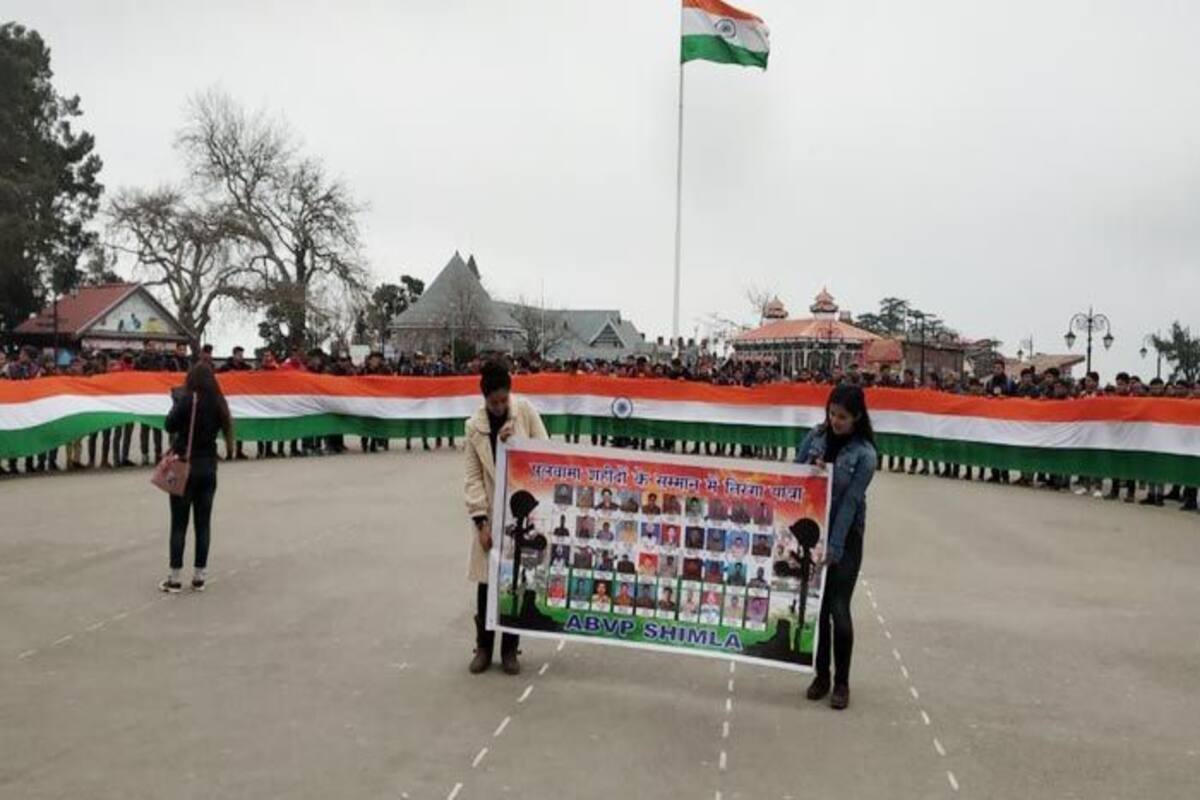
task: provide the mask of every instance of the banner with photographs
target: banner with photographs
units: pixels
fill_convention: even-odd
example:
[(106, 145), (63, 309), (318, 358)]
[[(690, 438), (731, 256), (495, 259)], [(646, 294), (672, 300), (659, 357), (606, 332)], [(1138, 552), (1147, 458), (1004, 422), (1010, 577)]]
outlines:
[(799, 671), (811, 671), (816, 641), (816, 624), (825, 570), (812, 565), (824, 552), (830, 490), (829, 473), (811, 466), (593, 448), (546, 441), (512, 440), (498, 452), (487, 627), (526, 635), (567, 636), (610, 644), (730, 658)]

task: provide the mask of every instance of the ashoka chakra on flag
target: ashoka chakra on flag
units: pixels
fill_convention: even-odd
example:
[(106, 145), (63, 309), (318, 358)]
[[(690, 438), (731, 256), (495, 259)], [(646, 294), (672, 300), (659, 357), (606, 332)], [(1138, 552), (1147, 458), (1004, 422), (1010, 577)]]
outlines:
[(769, 51), (769, 30), (760, 18), (718, 0), (682, 0), (682, 34), (681, 61), (705, 60), (766, 68)]

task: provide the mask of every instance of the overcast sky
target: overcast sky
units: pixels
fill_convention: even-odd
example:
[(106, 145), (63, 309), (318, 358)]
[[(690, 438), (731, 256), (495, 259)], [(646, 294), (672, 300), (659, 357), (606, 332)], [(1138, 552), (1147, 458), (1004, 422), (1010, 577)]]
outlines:
[[(1092, 304), (1112, 318), (1117, 345), (1096, 359), (1102, 372), (1139, 366), (1141, 337), (1177, 317), (1200, 328), (1200, 46), (1200, 3), (1159, 0), (1011, 0), (985, 3), (966, 0), (746, 0), (771, 28), (772, 50), (768, 72), (698, 62), (686, 66), (683, 321), (689, 335), (710, 312), (745, 318), (747, 285), (775, 288), (791, 311), (801, 314), (824, 284), (848, 311), (870, 311), (884, 295), (905, 296), (971, 337), (997, 336), (1011, 353), (1031, 334), (1039, 351), (1061, 352), (1068, 317)], [(430, 280), (456, 249), (476, 255), (488, 287), (502, 298), (545, 296), (551, 305), (619, 308), (650, 336), (670, 333), (679, 8), (673, 0), (442, 0), (235, 2), (8, 0), (2, 13), (39, 30), (51, 45), (58, 89), (82, 95), (85, 127), (96, 135), (107, 187), (146, 186), (182, 177), (172, 141), (189, 94), (218, 84), (250, 107), (266, 106), (285, 115), (316, 154), (371, 207), (363, 220), (369, 260), (377, 279), (394, 281), (403, 271)], [(215, 338), (220, 350), (248, 326), (228, 322)]]

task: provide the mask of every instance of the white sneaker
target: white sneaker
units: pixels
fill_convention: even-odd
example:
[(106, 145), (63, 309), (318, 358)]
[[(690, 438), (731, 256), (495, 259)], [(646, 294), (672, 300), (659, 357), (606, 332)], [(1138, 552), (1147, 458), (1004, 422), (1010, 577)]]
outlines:
[(1088, 490), (1082, 487), (1077, 487), (1073, 492), (1075, 495), (1080, 496), (1086, 495), (1088, 492)]
[(1104, 497), (1104, 493), (1101, 489), (1097, 489), (1092, 493), (1094, 498), (1102, 499)]

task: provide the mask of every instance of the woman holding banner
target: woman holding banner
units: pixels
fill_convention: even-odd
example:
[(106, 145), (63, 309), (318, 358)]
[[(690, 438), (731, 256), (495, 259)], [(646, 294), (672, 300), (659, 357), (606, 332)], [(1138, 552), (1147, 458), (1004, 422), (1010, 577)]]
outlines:
[[(465, 501), (473, 526), (471, 538), (468, 578), (477, 584), (476, 624), (476, 648), (469, 669), (473, 675), (487, 671), (491, 663), (494, 643), (494, 632), (486, 630), (488, 552), (493, 545), (491, 536), (492, 502), (495, 486), (495, 460), (497, 445), (513, 436), (537, 439), (548, 438), (543, 422), (531, 404), (511, 394), (511, 378), (507, 367), (498, 362), (489, 362), (482, 368), (480, 386), (485, 402), (466, 423)], [(504, 672), (511, 675), (520, 674), (517, 635), (505, 633), (501, 643), (501, 659)]]
[(828, 397), (825, 421), (807, 434), (797, 451), (796, 462), (833, 467), (831, 502), (826, 553), (828, 564), (821, 606), (818, 616), (819, 638), (815, 662), (816, 676), (807, 691), (808, 699), (816, 701), (825, 697), (831, 691), (830, 664), (832, 647), (834, 666), (830, 706), (839, 710), (846, 708), (849, 702), (848, 684), (853, 644), (851, 601), (862, 560), (866, 510), (866, 491), (873, 477), (877, 460), (873, 432), (862, 389), (857, 385), (845, 384), (836, 387)]

